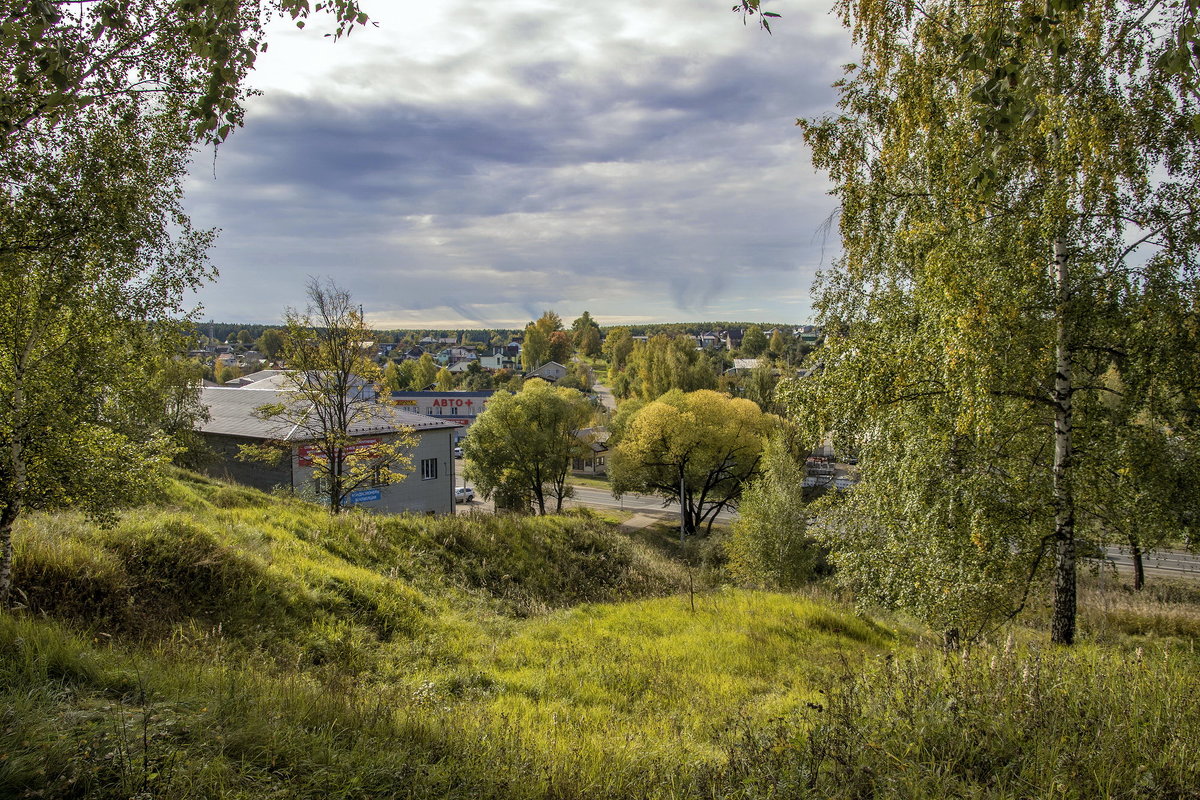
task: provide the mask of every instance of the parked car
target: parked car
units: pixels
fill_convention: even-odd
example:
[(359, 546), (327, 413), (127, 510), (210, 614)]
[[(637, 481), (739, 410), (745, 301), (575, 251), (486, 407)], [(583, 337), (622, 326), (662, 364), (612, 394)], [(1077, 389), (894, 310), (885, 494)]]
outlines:
[(463, 451), (462, 447), (455, 446), (453, 451), (454, 453), (454, 458), (459, 459), (463, 458)]
[(475, 494), (473, 488), (465, 486), (455, 488), (455, 500), (456, 504), (465, 502), (469, 503), (473, 501)]

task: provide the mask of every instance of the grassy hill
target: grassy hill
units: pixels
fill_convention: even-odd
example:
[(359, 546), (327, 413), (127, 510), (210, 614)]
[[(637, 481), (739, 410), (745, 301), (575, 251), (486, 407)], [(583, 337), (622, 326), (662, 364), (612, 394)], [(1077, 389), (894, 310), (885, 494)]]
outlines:
[[(1061, 654), (1012, 641), (948, 656), (922, 645), (918, 628), (874, 620), (816, 598), (717, 587), (689, 596), (687, 569), (668, 552), (588, 515), (543, 518), (327, 516), (317, 507), (181, 474), (158, 505), (132, 510), (107, 529), (70, 514), (30, 517), (17, 532), (17, 579), (27, 609), (0, 617), (0, 797), (129, 798), (621, 797), (1195, 797), (1200, 778), (1194, 732), (1200, 730), (1190, 605), (1176, 603), (1170, 611), (1116, 609), (1095, 619), (1112, 641)], [(1160, 617), (1173, 625), (1165, 645), (1145, 637)]]

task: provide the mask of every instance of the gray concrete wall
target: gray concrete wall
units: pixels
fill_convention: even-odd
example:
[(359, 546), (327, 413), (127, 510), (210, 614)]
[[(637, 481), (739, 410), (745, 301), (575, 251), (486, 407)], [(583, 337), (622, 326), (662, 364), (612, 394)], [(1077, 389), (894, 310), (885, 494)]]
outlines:
[(231, 481), (266, 491), (279, 487), (288, 488), (292, 486), (292, 465), (290, 459), (284, 454), (275, 466), (259, 462), (245, 462), (237, 459), (239, 446), (249, 444), (262, 444), (262, 442), (245, 438), (214, 434), (202, 434), (204, 441), (213, 453), (214, 458), (202, 467), (202, 471), (213, 477)]

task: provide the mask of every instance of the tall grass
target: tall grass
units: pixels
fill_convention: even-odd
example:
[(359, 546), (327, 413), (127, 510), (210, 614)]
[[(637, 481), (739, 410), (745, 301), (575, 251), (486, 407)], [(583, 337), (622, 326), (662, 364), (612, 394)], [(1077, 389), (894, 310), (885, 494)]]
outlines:
[(707, 777), (706, 785), (719, 796), (814, 796), (834, 798), (896, 797), (1185, 798), (1200, 797), (1200, 709), (1195, 658), (1163, 647), (1124, 655), (1082, 646), (1074, 650), (1019, 650), (994, 646), (949, 655), (930, 651), (876, 659), (864, 669), (845, 673), (799, 715), (767, 728), (747, 726), (724, 766)]
[(1192, 655), (1199, 595), (1186, 587), (1135, 596), (1085, 586), (1082, 607), (1085, 646), (1066, 652), (1009, 643), (948, 655), (924, 646), (912, 627), (891, 619), (885, 625), (822, 597), (710, 588), (688, 594), (684, 556), (647, 535), (628, 537), (588, 514), (544, 519), (379, 517), (353, 513), (334, 519), (306, 504), (182, 474), (158, 506), (135, 510), (105, 530), (71, 514), (32, 517), (18, 530), (18, 579), (28, 608), (0, 616), (0, 798), (562, 798), (973, 797), (982, 798), (1199, 797), (1197, 659)]

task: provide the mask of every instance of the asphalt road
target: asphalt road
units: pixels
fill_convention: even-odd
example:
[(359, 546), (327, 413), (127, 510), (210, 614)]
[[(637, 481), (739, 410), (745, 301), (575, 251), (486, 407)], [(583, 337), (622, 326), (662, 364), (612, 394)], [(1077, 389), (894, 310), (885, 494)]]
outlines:
[[(1147, 573), (1165, 576), (1200, 578), (1200, 555), (1185, 551), (1166, 550), (1153, 552), (1143, 556), (1143, 563)], [(1118, 569), (1133, 571), (1133, 562), (1127, 548), (1109, 545), (1105, 550), (1106, 561), (1114, 564)]]
[(608, 411), (616, 411), (616, 402), (614, 397), (610, 388), (602, 384), (594, 383), (592, 389), (594, 393), (598, 396), (602, 404)]
[[(638, 513), (661, 515), (665, 518), (678, 519), (679, 507), (677, 502), (670, 502), (664, 505), (663, 499), (652, 495), (626, 494), (620, 499), (614, 498), (609, 491), (592, 487), (574, 486), (575, 496), (564, 503), (565, 507), (583, 507), (620, 510)], [(477, 496), (471, 503), (460, 504), (457, 509), (463, 513), (474, 510), (491, 512), (495, 508), (491, 502), (483, 500)], [(728, 523), (737, 517), (736, 511), (725, 511), (718, 515), (717, 522)]]

